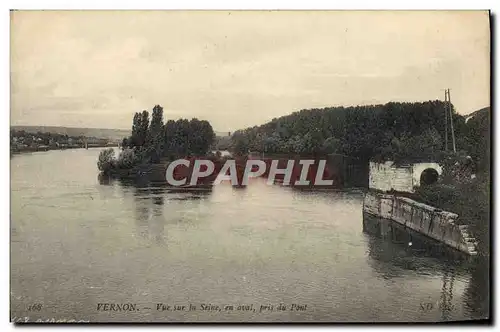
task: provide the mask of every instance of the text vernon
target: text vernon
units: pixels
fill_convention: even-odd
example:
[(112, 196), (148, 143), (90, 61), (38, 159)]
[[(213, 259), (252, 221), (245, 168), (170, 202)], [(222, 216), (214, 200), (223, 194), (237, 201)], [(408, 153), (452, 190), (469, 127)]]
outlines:
[(116, 303), (98, 303), (97, 306), (97, 311), (138, 311), (137, 306), (137, 304), (127, 303), (122, 304)]

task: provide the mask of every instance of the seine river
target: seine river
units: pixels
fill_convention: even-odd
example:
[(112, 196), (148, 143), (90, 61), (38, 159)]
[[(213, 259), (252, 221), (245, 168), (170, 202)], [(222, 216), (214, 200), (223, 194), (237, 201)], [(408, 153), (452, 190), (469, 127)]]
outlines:
[(488, 272), (485, 268), (427, 250), (406, 242), (380, 238), (363, 230), (362, 191), (306, 192), (280, 186), (268, 186), (259, 178), (244, 189), (233, 189), (228, 183), (217, 186), (210, 192), (171, 192), (144, 184), (135, 186), (99, 180), (95, 162), (101, 149), (74, 149), (11, 156), (11, 319), (24, 321), (51, 320), (83, 320), (93, 322), (296, 322), (409, 322), (480, 319), (488, 317)]

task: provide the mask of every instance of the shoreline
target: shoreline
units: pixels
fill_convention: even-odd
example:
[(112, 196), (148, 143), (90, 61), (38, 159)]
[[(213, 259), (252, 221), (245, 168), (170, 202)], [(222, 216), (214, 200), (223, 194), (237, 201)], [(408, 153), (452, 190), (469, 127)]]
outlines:
[[(17, 150), (10, 149), (10, 155), (19, 154), (31, 153), (40, 152), (53, 151), (60, 150), (85, 149), (85, 147), (81, 146), (77, 146), (79, 147), (75, 147), (55, 148), (44, 148), (40, 149), (36, 148), (32, 148), (16, 149)], [(113, 148), (118, 147), (118, 143), (116, 146), (102, 145), (92, 146), (88, 146), (88, 149), (93, 148)]]

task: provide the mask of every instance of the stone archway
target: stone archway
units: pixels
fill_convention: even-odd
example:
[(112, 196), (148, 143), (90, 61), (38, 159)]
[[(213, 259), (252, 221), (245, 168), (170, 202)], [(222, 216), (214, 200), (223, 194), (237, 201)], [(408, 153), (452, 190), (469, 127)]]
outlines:
[(439, 174), (437, 170), (433, 168), (428, 168), (424, 170), (423, 170), (420, 176), (420, 185), (422, 186), (431, 185), (437, 182), (439, 178)]

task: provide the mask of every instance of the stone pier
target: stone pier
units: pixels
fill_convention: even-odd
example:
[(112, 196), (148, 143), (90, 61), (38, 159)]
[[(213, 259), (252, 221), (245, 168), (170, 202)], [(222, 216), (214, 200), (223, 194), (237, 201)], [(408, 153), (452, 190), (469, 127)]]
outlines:
[(471, 256), (477, 255), (477, 240), (469, 235), (468, 225), (457, 225), (455, 222), (459, 215), (449, 212), (443, 211), (428, 205), (403, 197), (384, 193), (374, 192), (368, 192), (365, 196), (363, 204), (363, 211), (377, 217), (391, 220), (449, 246)]

